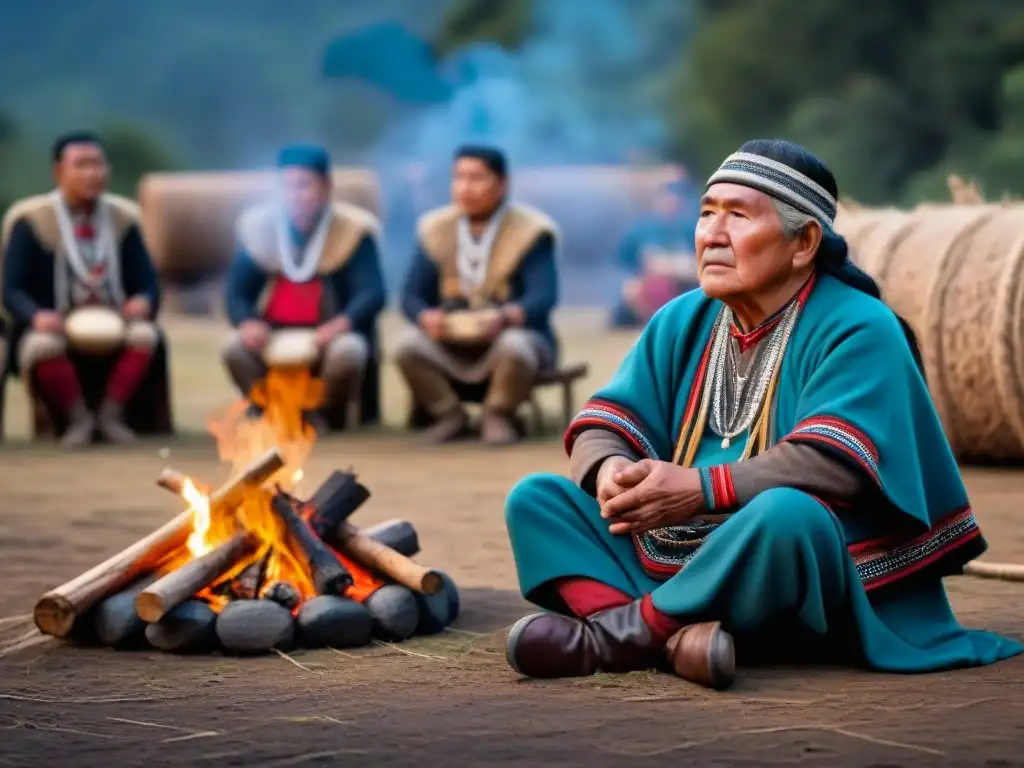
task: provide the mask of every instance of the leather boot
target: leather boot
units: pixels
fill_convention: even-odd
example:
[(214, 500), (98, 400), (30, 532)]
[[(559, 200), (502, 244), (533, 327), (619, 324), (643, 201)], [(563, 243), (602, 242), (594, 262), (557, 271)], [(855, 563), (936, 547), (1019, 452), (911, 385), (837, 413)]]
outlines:
[(684, 679), (711, 688), (721, 690), (729, 687), (735, 678), (735, 658), (734, 641), (731, 635), (721, 627), (721, 622), (707, 622), (684, 626), (669, 639), (665, 648), (665, 656), (674, 673)]
[(483, 416), (481, 432), (481, 438), (484, 444), (494, 447), (499, 447), (511, 445), (518, 443), (520, 438), (515, 425), (511, 416), (495, 410), (486, 410)]
[(101, 406), (96, 421), (96, 426), (102, 436), (111, 443), (124, 445), (133, 443), (137, 441), (136, 435), (124, 422), (124, 409), (121, 404), (111, 400), (106, 400)]
[(656, 668), (663, 658), (664, 642), (653, 635), (641, 614), (641, 600), (626, 605), (600, 611), (584, 619), (568, 617), (557, 614), (535, 614), (519, 620), (511, 630), (506, 643), (506, 659), (513, 670), (522, 675), (537, 678), (575, 677), (592, 675), (597, 672), (626, 672)]
[(80, 448), (91, 443), (96, 425), (96, 421), (93, 415), (86, 407), (84, 401), (80, 399), (73, 405), (68, 417), (68, 425), (61, 439), (61, 445), (66, 448)]
[(422, 440), (429, 444), (436, 444), (450, 442), (466, 434), (469, 427), (469, 416), (461, 406), (456, 409), (442, 416), (430, 427), (423, 432)]

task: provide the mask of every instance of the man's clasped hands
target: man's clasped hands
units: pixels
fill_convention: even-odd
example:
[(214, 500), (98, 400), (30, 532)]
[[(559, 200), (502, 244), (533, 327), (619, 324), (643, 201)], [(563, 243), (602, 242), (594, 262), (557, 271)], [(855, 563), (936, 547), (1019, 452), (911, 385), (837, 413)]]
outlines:
[(604, 460), (599, 469), (596, 481), (596, 497), (601, 507), (601, 516), (610, 522), (609, 531), (617, 535), (640, 533), (667, 526), (681, 524), (707, 510), (698, 470), (684, 467), (668, 462), (646, 459), (635, 461), (623, 456), (613, 456)]

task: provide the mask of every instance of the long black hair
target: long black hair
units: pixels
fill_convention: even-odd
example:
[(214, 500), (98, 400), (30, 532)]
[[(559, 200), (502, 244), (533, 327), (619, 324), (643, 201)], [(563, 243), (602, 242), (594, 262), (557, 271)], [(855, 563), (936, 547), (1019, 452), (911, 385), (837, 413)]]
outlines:
[[(837, 183), (833, 174), (821, 160), (805, 148), (791, 141), (780, 139), (760, 139), (746, 142), (739, 151), (769, 158), (785, 165), (808, 177), (831, 195), (834, 201), (839, 199)], [(823, 237), (816, 256), (816, 266), (823, 272), (831, 275), (850, 286), (877, 299), (882, 300), (881, 290), (877, 282), (850, 259), (848, 243), (845, 238), (823, 223)], [(894, 312), (905, 334), (912, 354), (923, 376), (924, 372), (923, 360), (916, 335), (909, 323), (898, 314)]]

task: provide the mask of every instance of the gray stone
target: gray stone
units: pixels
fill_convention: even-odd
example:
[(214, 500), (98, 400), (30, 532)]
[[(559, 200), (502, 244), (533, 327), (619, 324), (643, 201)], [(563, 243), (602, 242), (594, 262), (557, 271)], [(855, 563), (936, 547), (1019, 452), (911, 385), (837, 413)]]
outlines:
[(336, 648), (364, 646), (370, 642), (373, 622), (370, 612), (362, 605), (350, 599), (327, 595), (313, 598), (304, 603), (300, 609), (296, 618), (297, 627), (301, 644), (309, 648), (329, 646)]
[(441, 632), (457, 618), (459, 609), (459, 600), (458, 589), (451, 577), (443, 572), (439, 572), (442, 579), (442, 589), (433, 595), (414, 594), (419, 610), (419, 620), (416, 630), (417, 634), (426, 635), (435, 634)]
[(416, 530), (408, 520), (395, 519), (361, 530), (364, 535), (388, 546), (406, 557), (411, 557), (417, 554), (420, 549)]
[(154, 577), (143, 577), (124, 590), (109, 597), (98, 604), (92, 613), (93, 627), (96, 637), (100, 643), (118, 648), (132, 648), (143, 647), (147, 644), (145, 635), (146, 623), (136, 614), (135, 601), (139, 593), (154, 581)]
[(182, 653), (192, 653), (211, 650), (217, 647), (217, 635), (215, 629), (218, 616), (205, 602), (198, 600), (189, 600), (173, 608), (159, 622), (146, 626), (145, 636), (154, 647), (164, 651)]
[(419, 609), (413, 591), (401, 585), (389, 584), (377, 589), (363, 604), (373, 617), (373, 635), (380, 639), (390, 641), (401, 641), (409, 638), (415, 633), (419, 620)]
[(227, 605), (219, 615), (216, 622), (216, 632), (225, 650), (241, 654), (249, 654), (267, 652), (273, 649), (286, 650), (294, 646), (295, 628), (292, 614), (286, 609), (271, 600), (238, 600)]

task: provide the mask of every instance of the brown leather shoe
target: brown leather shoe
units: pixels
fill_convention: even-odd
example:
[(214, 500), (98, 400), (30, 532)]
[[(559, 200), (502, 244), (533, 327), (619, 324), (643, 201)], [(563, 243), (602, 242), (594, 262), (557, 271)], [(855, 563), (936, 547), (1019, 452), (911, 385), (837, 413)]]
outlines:
[(661, 659), (664, 645), (653, 637), (642, 617), (639, 600), (627, 605), (600, 611), (584, 619), (568, 617), (556, 614), (534, 614), (519, 620), (510, 631), (506, 644), (506, 659), (513, 670), (522, 675), (537, 678), (575, 677), (592, 675), (596, 672), (626, 672), (655, 668)]
[(733, 683), (735, 675), (735, 652), (733, 637), (722, 628), (720, 622), (708, 622), (684, 626), (669, 639), (665, 647), (666, 658), (675, 674), (686, 680), (719, 690), (727, 688)]
[(422, 433), (423, 441), (430, 444), (438, 444), (452, 441), (466, 434), (469, 427), (469, 417), (465, 410), (460, 407), (441, 417), (431, 426)]
[(481, 427), (481, 438), (484, 444), (494, 447), (512, 445), (518, 443), (520, 438), (511, 417), (505, 414), (495, 411), (485, 411)]

